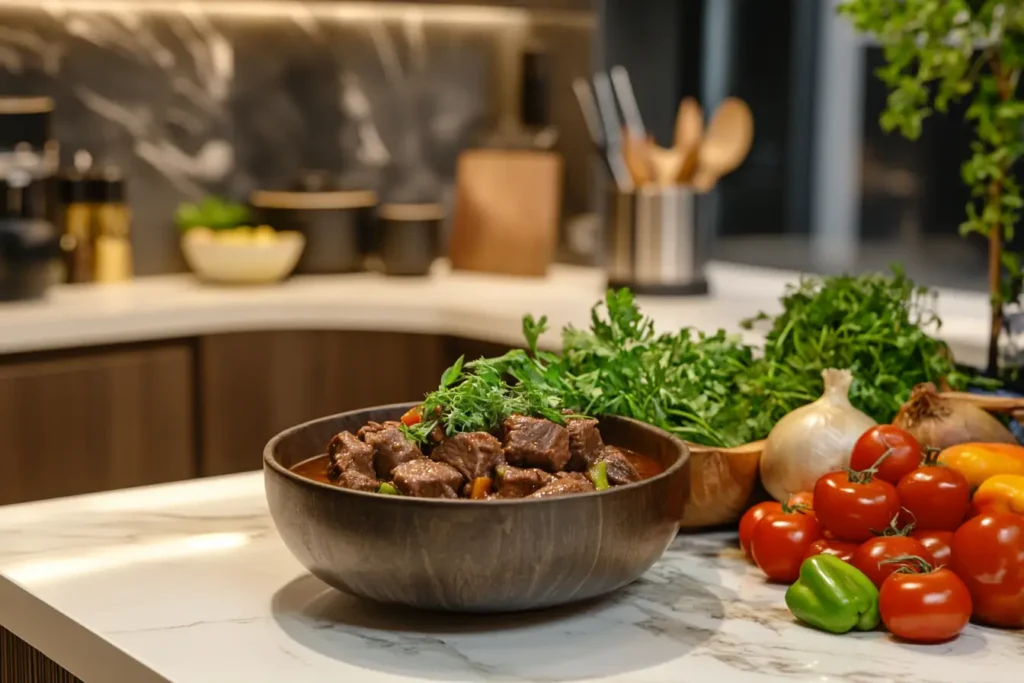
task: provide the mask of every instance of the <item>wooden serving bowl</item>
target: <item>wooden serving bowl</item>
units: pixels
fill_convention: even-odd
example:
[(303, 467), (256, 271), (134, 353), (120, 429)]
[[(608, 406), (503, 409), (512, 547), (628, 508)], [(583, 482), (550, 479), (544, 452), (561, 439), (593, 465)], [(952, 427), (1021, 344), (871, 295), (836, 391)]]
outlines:
[(608, 593), (634, 581), (657, 561), (677, 533), (686, 498), (689, 450), (682, 441), (650, 425), (620, 417), (601, 417), (599, 427), (606, 443), (627, 448), (661, 461), (666, 471), (650, 479), (600, 492), (548, 498), (493, 501), (427, 499), (359, 492), (312, 481), (289, 470), (294, 465), (322, 452), (331, 436), (345, 429), (354, 432), (366, 422), (398, 419), (413, 403), (353, 411), (308, 422), (285, 431), (271, 439), (264, 451), (265, 486), (271, 516), (286, 546), (312, 574), (337, 589), (375, 601), (427, 609), (464, 612), (506, 612), (541, 608), (579, 601)]
[(736, 523), (758, 496), (759, 462), (766, 442), (762, 440), (731, 448), (718, 448), (689, 443), (690, 457), (685, 466), (688, 473), (688, 489), (681, 522), (681, 529), (693, 529)]

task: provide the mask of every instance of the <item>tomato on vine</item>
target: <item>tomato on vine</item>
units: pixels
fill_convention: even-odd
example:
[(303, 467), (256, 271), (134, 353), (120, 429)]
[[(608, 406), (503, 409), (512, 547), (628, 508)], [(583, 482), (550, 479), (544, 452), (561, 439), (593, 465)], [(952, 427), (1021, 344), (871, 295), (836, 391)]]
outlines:
[(928, 557), (927, 550), (920, 541), (910, 536), (911, 526), (896, 528), (895, 519), (893, 524), (883, 535), (867, 540), (859, 546), (853, 555), (851, 563), (869, 578), (879, 589), (887, 577), (908, 564), (895, 558), (920, 557)]
[(954, 532), (939, 530), (915, 530), (909, 535), (920, 542), (927, 552), (925, 559), (928, 559), (933, 566), (951, 566), (953, 557), (952, 550)]
[(766, 501), (757, 504), (748, 509), (741, 518), (739, 524), (739, 541), (741, 548), (748, 559), (753, 560), (750, 549), (750, 545), (754, 529), (759, 522), (769, 513), (776, 513), (782, 511), (782, 504), (776, 501)]
[(850, 563), (859, 546), (858, 543), (826, 538), (820, 538), (812, 543), (805, 554), (804, 560), (815, 555), (824, 554), (833, 555), (844, 561)]
[[(754, 529), (759, 522), (770, 512), (782, 512), (783, 504), (776, 501), (766, 501), (752, 506), (742, 517), (739, 524), (739, 541), (741, 548), (748, 559), (753, 560), (750, 549), (750, 544)], [(809, 512), (812, 508), (812, 496), (808, 491), (791, 495), (785, 504), (792, 508), (799, 508)]]
[(970, 486), (965, 476), (953, 468), (937, 464), (936, 452), (927, 456), (921, 466), (906, 474), (900, 479), (896, 487), (901, 506), (900, 523), (905, 524), (913, 523), (916, 528), (923, 530), (939, 530), (956, 531), (967, 515), (971, 500)]
[(889, 575), (882, 584), (879, 595), (879, 608), (882, 620), (888, 630), (895, 636), (908, 641), (920, 643), (935, 643), (947, 641), (957, 636), (967, 624), (972, 614), (972, 597), (963, 581), (947, 568), (935, 568), (922, 557), (898, 557), (886, 562), (899, 563), (901, 568)]
[(878, 425), (871, 428), (859, 437), (852, 449), (849, 467), (856, 471), (863, 471), (872, 468), (876, 469), (875, 477), (895, 485), (903, 476), (917, 468), (922, 463), (922, 449), (915, 437), (901, 428), (891, 425)]
[(821, 526), (839, 540), (854, 541), (865, 541), (882, 532), (899, 513), (899, 501), (895, 487), (890, 483), (876, 477), (874, 467), (856, 471), (852, 470), (833, 472), (822, 476), (815, 484), (814, 493), (815, 512)]
[(754, 527), (750, 545), (752, 558), (770, 581), (792, 583), (798, 578), (800, 566), (811, 544), (820, 538), (820, 529), (814, 514), (802, 506), (791, 507), (783, 504), (781, 511), (767, 513)]
[(1024, 517), (1011, 513), (981, 514), (965, 522), (955, 533), (952, 546), (952, 568), (967, 586), (973, 601), (975, 620), (988, 625), (1007, 628), (1024, 628)]

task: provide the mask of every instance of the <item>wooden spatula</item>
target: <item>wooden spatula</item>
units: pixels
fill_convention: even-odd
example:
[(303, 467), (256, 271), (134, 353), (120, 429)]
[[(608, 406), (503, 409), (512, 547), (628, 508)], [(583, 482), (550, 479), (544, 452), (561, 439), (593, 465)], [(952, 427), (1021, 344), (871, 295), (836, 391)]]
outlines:
[(675, 127), (674, 148), (682, 157), (682, 163), (678, 178), (681, 183), (688, 183), (697, 167), (701, 143), (704, 132), (704, 116), (702, 108), (694, 97), (686, 97), (681, 101), (678, 109)]
[(751, 148), (753, 139), (753, 117), (748, 105), (738, 98), (726, 98), (716, 111), (709, 124), (707, 132), (700, 147), (698, 166), (692, 180), (694, 187), (701, 192), (710, 191), (720, 178), (736, 169), (747, 156)]

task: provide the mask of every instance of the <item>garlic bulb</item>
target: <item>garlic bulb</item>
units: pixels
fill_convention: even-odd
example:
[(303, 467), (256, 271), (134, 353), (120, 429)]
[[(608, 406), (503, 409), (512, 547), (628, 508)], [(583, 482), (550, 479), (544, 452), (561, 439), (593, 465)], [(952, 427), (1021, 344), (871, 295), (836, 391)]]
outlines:
[(872, 418), (855, 408), (849, 401), (848, 394), (853, 377), (849, 370), (826, 369), (822, 373), (824, 381), (824, 393), (818, 400), (788, 413), (773, 428), (768, 436), (760, 463), (761, 479), (768, 492), (777, 500), (783, 501), (791, 494), (813, 490), (815, 483), (823, 474), (848, 467), (853, 445), (861, 435), (876, 423)]

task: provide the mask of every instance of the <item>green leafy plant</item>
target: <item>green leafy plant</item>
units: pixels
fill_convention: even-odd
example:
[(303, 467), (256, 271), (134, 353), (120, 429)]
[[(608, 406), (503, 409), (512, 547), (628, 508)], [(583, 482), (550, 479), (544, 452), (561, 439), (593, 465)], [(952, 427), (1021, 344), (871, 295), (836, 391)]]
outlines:
[(205, 197), (200, 203), (183, 203), (178, 206), (175, 213), (175, 223), (180, 231), (185, 232), (194, 228), (203, 227), (213, 230), (225, 230), (235, 228), (247, 224), (251, 221), (251, 212), (246, 205), (234, 202), (213, 195)]
[(882, 45), (887, 64), (876, 72), (890, 89), (886, 108), (879, 121), (886, 132), (896, 130), (912, 141), (920, 136), (923, 121), (934, 112), (947, 113), (950, 103), (967, 98), (966, 117), (976, 132), (971, 155), (962, 165), (962, 177), (972, 194), (960, 231), (962, 235), (979, 234), (988, 240), (991, 319), (987, 372), (994, 377), (999, 371), (998, 342), (1004, 325), (1005, 305), (1019, 298), (1022, 284), (1020, 255), (1006, 250), (1003, 245), (1012, 238), (1024, 204), (1014, 171), (1024, 151), (1024, 103), (1018, 96), (1018, 83), (1024, 63), (1024, 4), (1017, 0), (847, 0), (839, 7), (858, 30), (873, 35)]

